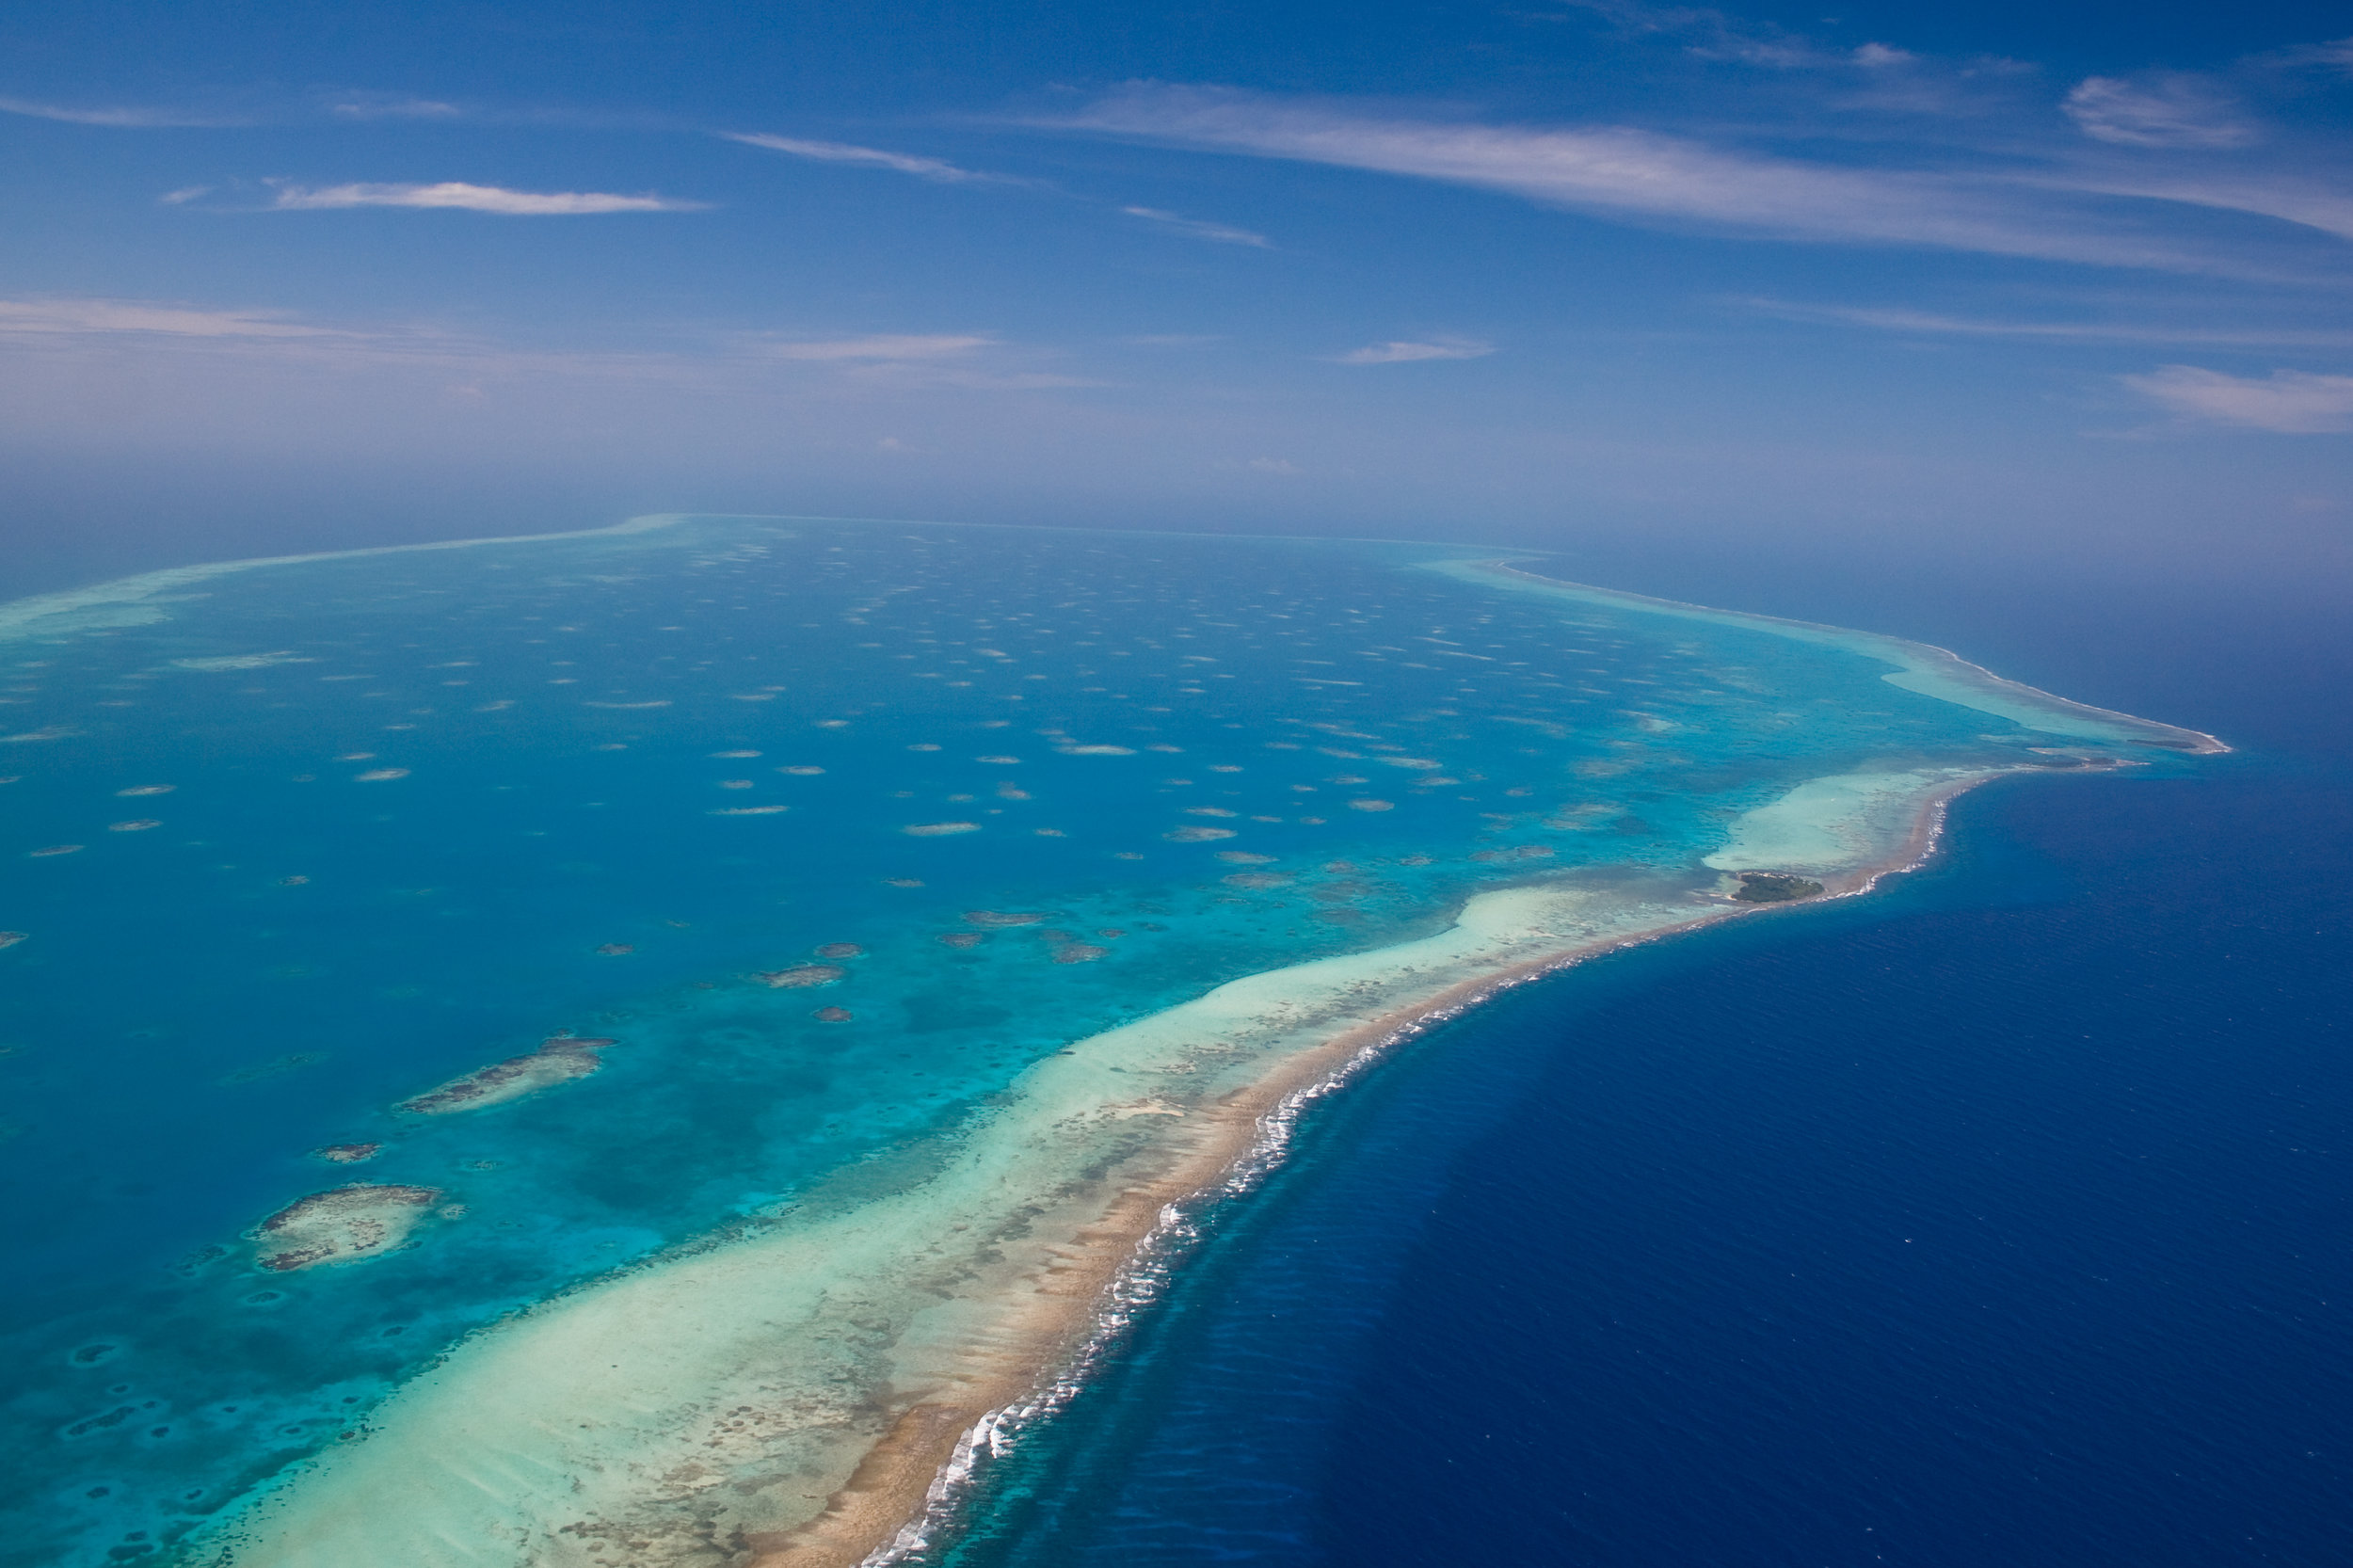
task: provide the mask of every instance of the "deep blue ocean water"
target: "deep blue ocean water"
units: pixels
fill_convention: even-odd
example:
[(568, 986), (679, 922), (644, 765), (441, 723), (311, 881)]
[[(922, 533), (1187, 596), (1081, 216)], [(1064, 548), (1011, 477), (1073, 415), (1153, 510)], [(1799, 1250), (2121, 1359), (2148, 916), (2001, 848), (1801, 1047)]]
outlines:
[[(1383, 1568), (1499, 1561), (1609, 1566), (2333, 1564), (2353, 1560), (2353, 1033), (2345, 1003), (2353, 913), (2353, 743), (2342, 625), (2297, 591), (2134, 604), (2078, 584), (2076, 627), (1938, 605), (1956, 628), (2041, 656), (2030, 676), (2080, 694), (2105, 688), (2250, 747), (2197, 779), (2088, 778), (2004, 782), (1960, 801), (1940, 859), (1868, 899), (1701, 933), (1613, 956), (1514, 994), (1425, 1040), (1320, 1111), (1289, 1166), (1226, 1216), (1096, 1387), (998, 1466), (968, 1538), (941, 1555), (960, 1567), (1241, 1563)], [(1784, 605), (1836, 596), (1819, 583), (1785, 585)]]

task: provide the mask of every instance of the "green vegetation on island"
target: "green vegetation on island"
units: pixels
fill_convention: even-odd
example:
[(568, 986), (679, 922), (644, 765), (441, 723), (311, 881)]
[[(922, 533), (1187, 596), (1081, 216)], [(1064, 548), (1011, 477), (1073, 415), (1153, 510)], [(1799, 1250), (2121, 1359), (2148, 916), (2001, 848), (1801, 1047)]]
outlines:
[(1765, 872), (1742, 872), (1737, 876), (1741, 885), (1731, 896), (1735, 901), (1755, 904), (1788, 902), (1817, 896), (1825, 890), (1821, 883), (1791, 874)]

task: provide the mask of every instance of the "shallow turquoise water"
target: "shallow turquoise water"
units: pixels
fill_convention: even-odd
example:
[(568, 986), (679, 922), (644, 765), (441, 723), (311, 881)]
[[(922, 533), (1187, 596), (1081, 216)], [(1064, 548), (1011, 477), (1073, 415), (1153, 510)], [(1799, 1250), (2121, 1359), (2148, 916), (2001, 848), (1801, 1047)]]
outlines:
[[(256, 1482), (350, 1429), (406, 1373), (501, 1315), (830, 1182), (832, 1203), (892, 1189), (1027, 1066), (1084, 1037), (1243, 975), (1439, 930), (1469, 893), (1581, 867), (1694, 877), (1733, 820), (1822, 775), (2030, 763), (2054, 737), (1885, 681), (1885, 661), (1756, 629), (1545, 597), (1426, 570), (1465, 549), (703, 518), (648, 532), (310, 560), (214, 576), (130, 608), (67, 609), (16, 627), (0, 748), (7, 830), (0, 985), (9, 1235), (7, 1562), (103, 1562), (152, 1554)], [(246, 1234), (294, 1199), (355, 1179), (436, 1189), (438, 1209), (408, 1248), (342, 1266), (264, 1272)], [(564, 1032), (615, 1039), (595, 1075), (492, 1109), (427, 1119), (399, 1103)], [(752, 977), (822, 960), (846, 971), (822, 989), (773, 988)], [(312, 1150), (379, 1142), (367, 1163), (338, 1168)]]

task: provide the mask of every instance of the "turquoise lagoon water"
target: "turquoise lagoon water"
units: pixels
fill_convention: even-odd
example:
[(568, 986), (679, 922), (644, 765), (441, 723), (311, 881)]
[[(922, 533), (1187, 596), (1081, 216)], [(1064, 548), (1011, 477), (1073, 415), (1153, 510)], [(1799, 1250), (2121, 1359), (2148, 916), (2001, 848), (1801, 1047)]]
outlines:
[[(1004, 1281), (952, 1238), (1030, 1236), (1056, 1203), (1298, 1047), (1487, 969), (1720, 915), (1740, 869), (1851, 875), (1894, 855), (1932, 790), (1981, 773), (2119, 758), (2165, 768), (2204, 738), (2045, 698), (1913, 646), (1499, 576), (1470, 548), (696, 517), (571, 536), (196, 568), (0, 608), (5, 882), (0, 989), (9, 1234), (5, 1334), (9, 1510), (0, 1563), (719, 1561), (809, 1514)], [(408, 1191), (409, 1234), (312, 1267), (270, 1270), (266, 1217), (352, 1182)], [(414, 1097), (564, 1035), (599, 1040), (588, 1073), (480, 1109), (420, 1115)]]

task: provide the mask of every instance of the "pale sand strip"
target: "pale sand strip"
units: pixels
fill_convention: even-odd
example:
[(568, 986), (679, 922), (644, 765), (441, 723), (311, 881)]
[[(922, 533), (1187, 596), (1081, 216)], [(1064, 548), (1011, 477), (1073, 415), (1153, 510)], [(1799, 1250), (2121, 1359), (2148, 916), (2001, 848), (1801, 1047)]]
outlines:
[[(844, 1208), (823, 1192), (767, 1229), (637, 1270), (552, 1302), (471, 1340), (389, 1400), (366, 1440), (339, 1446), (212, 1539), (240, 1563), (401, 1568), (482, 1563), (853, 1563), (888, 1540), (922, 1506), (932, 1478), (976, 1420), (1028, 1392), (1083, 1338), (1102, 1288), (1170, 1202), (1215, 1181), (1252, 1144), (1266, 1108), (1362, 1047), (1518, 972), (1728, 911), (1644, 897), (1618, 905), (1598, 889), (1553, 888), (1482, 895), (1448, 932), (1396, 948), (1248, 977), (1038, 1063), (918, 1180)], [(1160, 1106), (1188, 1108), (1184, 1118), (1119, 1112)]]
[(1982, 769), (1953, 768), (1828, 776), (1804, 782), (1773, 802), (1742, 814), (1733, 824), (1724, 846), (1704, 857), (1703, 865), (1724, 872), (1759, 871), (1797, 873), (1834, 880), (1857, 866), (1870, 864), (1890, 842), (1909, 842), (1927, 810), (1941, 822), (1941, 802), (1991, 776)]
[(199, 564), (162, 569), (72, 589), (0, 602), (0, 642), (69, 634), (74, 632), (148, 624), (168, 618), (164, 606), (205, 581), (251, 570), (335, 560), (645, 534), (686, 520), (681, 513), (641, 516), (606, 527), (549, 534), (446, 540)]
[[(1179, 1205), (1217, 1188), (1269, 1144), (1299, 1099), (1399, 1039), (1512, 985), (1596, 953), (1747, 912), (1688, 885), (1608, 884), (1589, 875), (1477, 896), (1449, 930), (1414, 942), (1248, 977), (1038, 1063), (934, 1161), (872, 1197), (820, 1192), (771, 1223), (568, 1293), (468, 1340), (386, 1401), (364, 1439), (334, 1447), (201, 1538), (201, 1560), (265, 1568), (440, 1568), (443, 1565), (832, 1568), (888, 1560), (953, 1498), (936, 1483), (973, 1431), (1036, 1399), (1084, 1351), (1143, 1247)], [(1864, 891), (1884, 872), (1917, 863), (1932, 843), (1944, 800), (1992, 775), (1916, 774), (1910, 815), (1890, 843), (1885, 811), (1833, 840), (1872, 853), (1840, 870), (1814, 867), (1833, 895)]]
[[(1041, 1283), (1029, 1302), (1010, 1304), (1008, 1316), (1025, 1319), (1037, 1344), (1051, 1347), (1050, 1360), (1003, 1370), (1016, 1375), (971, 1384), (971, 1399), (908, 1410), (820, 1517), (776, 1544), (761, 1542), (743, 1568), (883, 1568), (935, 1541), (952, 1522), (972, 1476), (972, 1449), (1004, 1448), (1023, 1418), (1060, 1408), (1058, 1394), (1076, 1390), (1072, 1364), (1084, 1362), (1128, 1317), (1112, 1304), (1135, 1294), (1131, 1283), (1149, 1241), (1176, 1226), (1186, 1205), (1241, 1187), (1233, 1173), (1272, 1162), (1301, 1107), (1417, 1034), (1512, 989), (1600, 954), (1691, 930), (1729, 917), (1797, 907), (1793, 904), (1717, 904), (1638, 936), (1598, 938), (1450, 986), (1299, 1053), (1214, 1107), (1211, 1135), (1176, 1158), (1163, 1176), (1125, 1190), (1062, 1256), (1070, 1277)], [(1946, 770), (1939, 778), (1921, 775), (1901, 836), (1834, 864), (1825, 856), (1805, 868), (1821, 876), (1825, 893), (1804, 904), (1869, 893), (1884, 876), (1918, 869), (1935, 854), (1953, 798), (2007, 772)], [(1733, 841), (1753, 843), (1785, 830), (1790, 796), (1736, 821)], [(1770, 825), (1753, 832), (1751, 820), (1770, 813)], [(920, 1505), (908, 1507), (919, 1484), (924, 1489)], [(1883, 787), (1902, 775), (1875, 775)], [(1834, 835), (1856, 846), (1859, 833)]]

